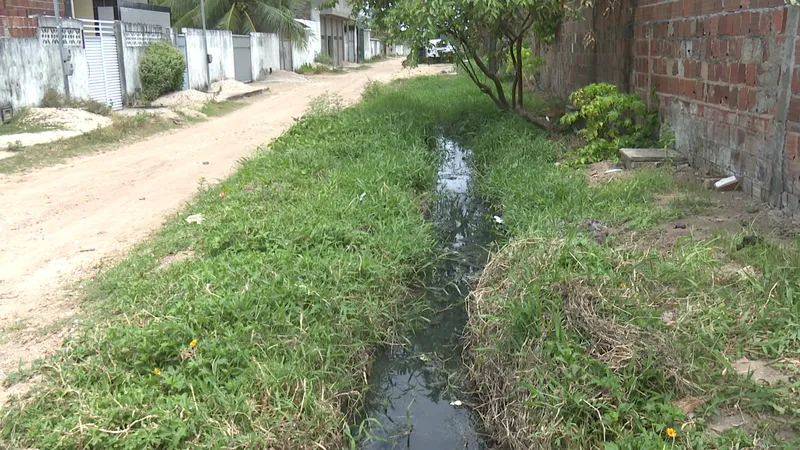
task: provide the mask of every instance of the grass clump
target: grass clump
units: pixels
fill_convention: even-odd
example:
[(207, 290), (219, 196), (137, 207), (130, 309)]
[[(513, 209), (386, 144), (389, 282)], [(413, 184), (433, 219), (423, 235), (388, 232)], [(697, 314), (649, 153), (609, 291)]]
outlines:
[(35, 123), (28, 120), (28, 111), (25, 107), (16, 111), (9, 122), (7, 123), (0, 124), (0, 136), (7, 135), (25, 133), (34, 133), (54, 129), (55, 127), (40, 123)]
[[(331, 448), (340, 444), (347, 421), (345, 415), (359, 401), (370, 350), (400, 328), (414, 306), (406, 291), (406, 283), (430, 262), (435, 241), (433, 227), (422, 217), (421, 202), (434, 181), (435, 159), (424, 137), (425, 124), (403, 106), (424, 101), (426, 92), (389, 88), (354, 107), (341, 110), (333, 97), (315, 100), (312, 110), (267, 149), (242, 162), (235, 174), (218, 185), (203, 188), (194, 202), (167, 223), (164, 229), (90, 286), (86, 306), (92, 322), (37, 371), (46, 379), (32, 397), (7, 410), (1, 434), (6, 446), (57, 449), (88, 448)], [(185, 216), (201, 214), (201, 223), (186, 223)], [(182, 261), (167, 257), (182, 253)]]
[(326, 52), (320, 52), (315, 55), (314, 62), (325, 65), (332, 66), (334, 65), (334, 58)]
[[(583, 171), (555, 165), (565, 150), (510, 116), (500, 116), (480, 107), (462, 116), (460, 124), (475, 155), (479, 190), (491, 201), (494, 214), (502, 216), (506, 247), (494, 255), (469, 299), (469, 367), (478, 391), (485, 426), (499, 443), (513, 449), (560, 448), (651, 449), (676, 448), (797, 448), (800, 405), (794, 379), (770, 385), (737, 374), (730, 363), (744, 356), (769, 362), (782, 362), (787, 375), (795, 374), (798, 357), (797, 318), (800, 266), (796, 245), (770, 244), (768, 239), (743, 239), (751, 230), (692, 235), (657, 245), (642, 236), (661, 233), (672, 220), (703, 212), (709, 202), (695, 192), (680, 187), (669, 170), (644, 170), (591, 188)], [(718, 419), (727, 415), (748, 418), (743, 425), (719, 431)], [(669, 193), (676, 198), (670, 203), (658, 201)]]
[(297, 73), (305, 75), (337, 74), (342, 74), (347, 71), (339, 67), (329, 65), (321, 64), (315, 64), (305, 63), (297, 69)]
[(108, 116), (111, 112), (110, 106), (91, 99), (80, 99), (72, 98), (68, 100), (64, 95), (54, 89), (48, 89), (45, 93), (40, 103), (40, 107), (53, 108), (73, 108), (82, 109), (88, 112), (104, 116)]
[(106, 151), (118, 145), (146, 137), (156, 133), (174, 128), (173, 122), (154, 115), (140, 113), (135, 115), (113, 115), (111, 125), (93, 130), (81, 135), (44, 144), (15, 149), (15, 155), (4, 159), (0, 159), (0, 173), (12, 173), (27, 169), (57, 164), (70, 158), (93, 152)]
[(222, 116), (239, 109), (247, 105), (247, 102), (224, 100), (226, 101), (216, 101), (205, 103), (199, 112), (209, 117)]

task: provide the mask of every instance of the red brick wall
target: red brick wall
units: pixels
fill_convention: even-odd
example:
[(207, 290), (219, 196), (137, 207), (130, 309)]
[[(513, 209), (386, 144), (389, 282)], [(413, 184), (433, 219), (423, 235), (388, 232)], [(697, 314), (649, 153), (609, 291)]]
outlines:
[[(38, 25), (38, 21), (35, 16), (42, 15), (54, 15), (53, 1), (44, 0), (0, 0), (0, 38), (5, 37), (34, 37), (36, 34), (36, 29)], [(59, 0), (60, 10), (62, 17), (64, 17), (65, 11), (65, 0)]]
[[(784, 153), (786, 157), (784, 184), (785, 191), (783, 201), (785, 205), (795, 210), (800, 210), (800, 37), (795, 36), (794, 43), (794, 63), (792, 67), (792, 81), (789, 96), (789, 107), (787, 111), (787, 120)], [(798, 30), (800, 30), (800, 17), (799, 19)]]
[[(797, 24), (789, 23), (790, 17), (797, 21), (798, 11), (793, 11), (781, 0), (628, 0), (617, 7), (621, 12), (598, 17), (597, 10), (605, 7), (605, 1), (599, 1), (595, 12), (580, 24), (566, 23), (558, 41), (547, 53), (547, 61), (554, 64), (543, 76), (542, 87), (563, 95), (589, 82), (615, 82), (621, 89), (638, 93), (649, 102), (651, 89), (655, 89), (662, 118), (668, 121), (675, 131), (678, 150), (690, 157), (694, 166), (725, 175), (735, 174), (741, 177), (744, 191), (777, 205), (796, 207), (800, 189), (800, 69), (794, 62), (795, 47), (800, 48), (792, 34), (787, 44), (787, 31), (796, 31)], [(576, 49), (567, 45), (584, 36), (590, 25), (592, 19), (597, 42), (594, 47)], [(632, 39), (626, 40), (619, 31), (626, 22), (632, 26)], [(788, 63), (788, 75), (794, 78), (781, 84), (781, 68)], [(583, 77), (562, 73), (566, 66), (589, 75)], [(586, 61), (594, 60), (597, 68), (586, 68)], [(561, 75), (562, 82), (553, 81)], [(780, 132), (785, 123), (785, 133)]]

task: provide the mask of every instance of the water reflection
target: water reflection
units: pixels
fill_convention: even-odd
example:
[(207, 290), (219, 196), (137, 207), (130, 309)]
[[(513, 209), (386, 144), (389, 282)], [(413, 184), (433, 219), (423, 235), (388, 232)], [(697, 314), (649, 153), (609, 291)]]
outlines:
[(418, 328), (405, 345), (386, 349), (376, 360), (370, 378), (370, 390), (367, 397), (365, 416), (378, 422), (369, 422), (368, 431), (374, 438), (362, 441), (362, 448), (371, 450), (396, 449), (485, 449), (476, 427), (477, 416), (467, 407), (450, 405), (457, 400), (470, 401), (460, 387), (462, 372), (460, 339), (467, 317), (463, 302), (468, 290), (468, 280), (485, 264), (486, 254), (484, 246), (492, 240), (485, 210), (480, 202), (472, 197), (472, 170), (469, 164), (470, 151), (445, 138), (438, 138), (437, 144), (443, 156), (438, 173), (436, 201), (433, 210), (433, 219), (440, 234), (442, 245), (452, 253), (428, 277), (425, 294), (436, 314), (431, 315), (429, 323)]

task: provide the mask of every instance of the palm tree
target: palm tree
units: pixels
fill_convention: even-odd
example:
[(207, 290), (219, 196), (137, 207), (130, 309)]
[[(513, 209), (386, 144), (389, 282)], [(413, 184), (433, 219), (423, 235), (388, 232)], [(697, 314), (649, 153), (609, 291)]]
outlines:
[[(228, 30), (235, 34), (246, 34), (252, 32), (264, 32), (277, 33), (297, 43), (306, 43), (306, 34), (305, 27), (295, 20), (295, 12), (310, 3), (306, 0), (205, 0), (205, 13), (207, 26), (211, 28)], [(202, 25), (199, 0), (159, 0), (160, 4), (171, 7), (172, 24), (176, 28), (189, 27), (198, 28)]]

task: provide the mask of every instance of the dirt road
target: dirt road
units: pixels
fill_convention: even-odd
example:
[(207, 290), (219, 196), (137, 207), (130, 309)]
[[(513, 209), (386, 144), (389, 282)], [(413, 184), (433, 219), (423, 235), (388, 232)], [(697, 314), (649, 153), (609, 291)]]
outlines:
[(120, 255), (161, 225), (164, 218), (193, 196), (201, 179), (212, 181), (223, 178), (231, 172), (237, 160), (250, 154), (254, 149), (276, 137), (292, 124), (294, 118), (301, 116), (312, 99), (326, 92), (339, 94), (346, 101), (356, 101), (368, 80), (387, 81), (391, 79), (441, 71), (443, 66), (425, 66), (410, 71), (402, 69), (399, 59), (374, 64), (370, 69), (337, 76), (311, 78), (311, 83), (274, 86), (276, 92), (226, 116), (168, 133), (158, 135), (111, 152), (75, 159), (65, 164), (19, 175), (0, 176), (0, 331), (0, 372), (16, 367), (20, 360), (30, 361), (56, 348), (65, 332), (69, 332), (76, 305), (63, 288), (92, 274), (100, 262)]

